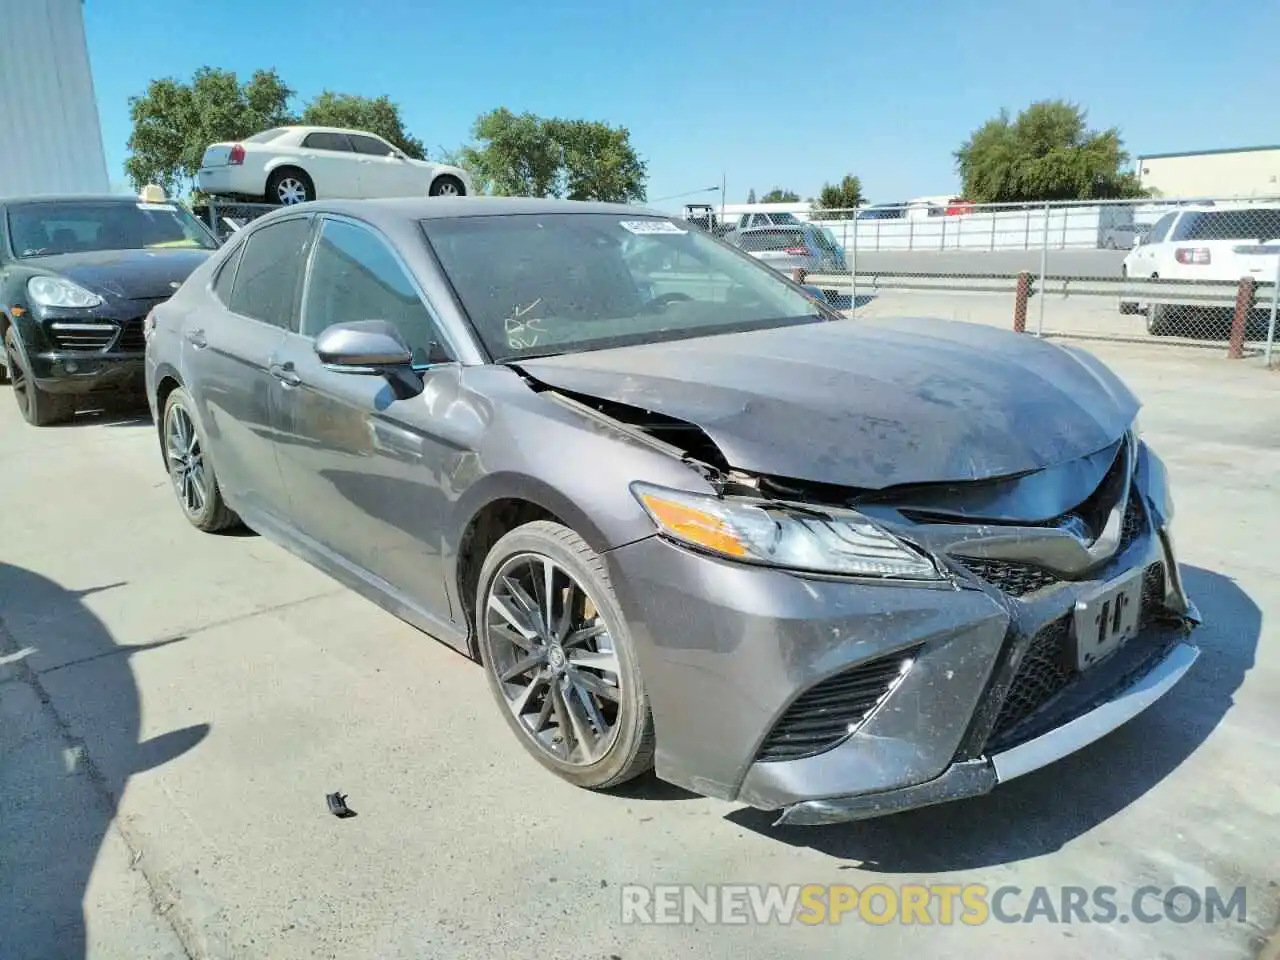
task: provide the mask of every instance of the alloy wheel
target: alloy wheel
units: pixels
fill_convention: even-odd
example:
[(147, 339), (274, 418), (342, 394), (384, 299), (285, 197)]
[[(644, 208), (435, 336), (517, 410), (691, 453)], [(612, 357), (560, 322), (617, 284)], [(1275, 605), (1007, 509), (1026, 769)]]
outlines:
[(595, 763), (606, 754), (616, 739), (623, 695), (620, 664), (609, 628), (590, 594), (576, 578), (548, 556), (524, 552), (507, 559), (491, 579), (484, 604), (481, 641), (488, 644), (488, 662), (507, 705), (524, 734), (542, 752), (562, 764), (580, 768)]
[(436, 196), (445, 197), (456, 197), (460, 195), (457, 185), (452, 180), (446, 180), (438, 185), (436, 192)]
[(284, 177), (278, 184), (276, 189), (277, 197), (282, 205), (293, 205), (307, 201), (307, 190), (302, 181), (294, 177)]
[(191, 516), (197, 516), (204, 510), (208, 490), (201, 445), (191, 417), (183, 407), (175, 405), (171, 410), (166, 431), (166, 449), (173, 485), (184, 510)]

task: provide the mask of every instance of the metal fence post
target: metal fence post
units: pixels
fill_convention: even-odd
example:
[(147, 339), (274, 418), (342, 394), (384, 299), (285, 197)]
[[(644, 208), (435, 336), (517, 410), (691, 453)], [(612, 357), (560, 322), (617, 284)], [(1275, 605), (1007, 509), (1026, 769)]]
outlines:
[(852, 315), (856, 307), (857, 291), (857, 262), (858, 240), (858, 211), (856, 207), (853, 211), (852, 229), (853, 239), (851, 248), (849, 265), (850, 273), (850, 314)]
[(991, 229), (989, 250), (994, 251), (996, 242), (996, 224), (998, 217), (998, 212), (995, 210), (991, 210)]
[(208, 203), (208, 219), (210, 228), (216, 237), (219, 235), (217, 225), (219, 220), (217, 210), (217, 202), (216, 198), (210, 197)]
[(1250, 275), (1240, 278), (1230, 331), (1228, 358), (1239, 359), (1243, 357), (1243, 349), (1248, 319), (1255, 302), (1256, 281)]
[(1043, 336), (1047, 265), (1048, 261), (1049, 227), (1050, 206), (1047, 202), (1043, 211), (1044, 219), (1040, 271), (1039, 283), (1037, 289), (1038, 305), (1037, 337)]
[(1272, 358), (1277, 318), (1277, 308), (1280, 303), (1280, 253), (1278, 253), (1276, 270), (1274, 275), (1267, 338), (1265, 348), (1265, 361), (1268, 368), (1272, 366)]

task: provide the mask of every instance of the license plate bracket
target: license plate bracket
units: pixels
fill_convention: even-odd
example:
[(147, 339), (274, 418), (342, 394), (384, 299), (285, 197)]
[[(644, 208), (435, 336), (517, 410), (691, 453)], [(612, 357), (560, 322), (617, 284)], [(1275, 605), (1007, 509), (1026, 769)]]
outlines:
[(1093, 593), (1077, 601), (1074, 611), (1074, 630), (1077, 667), (1083, 672), (1105, 659), (1138, 633), (1141, 620), (1142, 589), (1143, 583), (1142, 570), (1136, 570), (1108, 583)]

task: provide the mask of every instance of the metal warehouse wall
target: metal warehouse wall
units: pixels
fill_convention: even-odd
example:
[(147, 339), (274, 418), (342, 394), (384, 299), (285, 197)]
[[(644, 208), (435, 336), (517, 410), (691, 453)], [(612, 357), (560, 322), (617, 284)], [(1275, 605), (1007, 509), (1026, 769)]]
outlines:
[(107, 193), (109, 181), (86, 41), (81, 0), (0, 0), (0, 163), (0, 196), (52, 193)]
[(1143, 185), (1157, 189), (1163, 197), (1244, 197), (1280, 194), (1280, 146), (1258, 149), (1197, 153), (1139, 158), (1139, 170)]

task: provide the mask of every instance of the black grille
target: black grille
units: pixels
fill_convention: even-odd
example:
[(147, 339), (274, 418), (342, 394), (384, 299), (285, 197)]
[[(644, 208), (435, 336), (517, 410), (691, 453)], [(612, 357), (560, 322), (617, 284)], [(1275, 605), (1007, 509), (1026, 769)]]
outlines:
[(1046, 625), (1033, 638), (1017, 670), (992, 732), (992, 738), (997, 738), (1019, 724), (1052, 697), (1070, 684), (1077, 671), (1068, 659), (1072, 616), (1066, 615)]
[(995, 560), (965, 559), (964, 563), (973, 573), (1011, 597), (1022, 597), (1061, 581), (1058, 577), (1037, 567), (1012, 562)]
[(102, 324), (86, 323), (60, 323), (56, 322), (50, 325), (49, 332), (56, 349), (64, 351), (100, 351), (105, 349), (116, 336), (117, 328), (114, 324), (106, 323)]
[(1164, 603), (1165, 587), (1165, 570), (1163, 562), (1158, 562), (1149, 566), (1145, 571), (1142, 590), (1142, 600), (1141, 623), (1144, 628), (1159, 618), (1166, 608)]
[(913, 650), (871, 661), (827, 679), (806, 691), (791, 705), (766, 738), (757, 756), (760, 761), (792, 760), (815, 755), (836, 746), (866, 717), (890, 689), (914, 654)]
[(123, 352), (143, 352), (145, 348), (145, 342), (143, 322), (143, 318), (135, 318), (124, 323), (119, 339), (115, 346), (115, 350)]
[(1119, 549), (1123, 550), (1146, 532), (1147, 523), (1145, 513), (1140, 501), (1140, 497), (1136, 491), (1131, 491), (1123, 519)]

